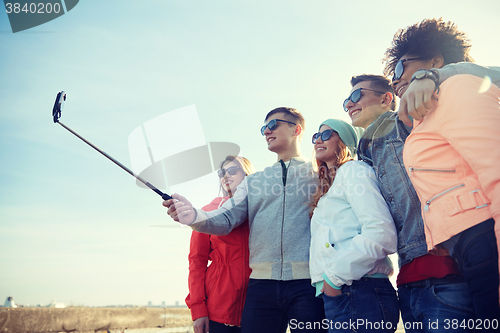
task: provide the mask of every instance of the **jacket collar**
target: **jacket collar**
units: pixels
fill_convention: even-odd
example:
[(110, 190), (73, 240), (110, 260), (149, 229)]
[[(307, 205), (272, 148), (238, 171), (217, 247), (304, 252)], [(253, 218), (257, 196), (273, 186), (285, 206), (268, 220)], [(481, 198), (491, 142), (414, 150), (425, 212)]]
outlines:
[[(309, 162), (309, 160), (302, 155), (300, 155), (296, 157), (293, 157), (290, 161), (299, 162), (299, 164)], [(280, 165), (281, 167), (281, 165), (280, 161), (278, 161), (274, 163), (273, 166)], [(287, 163), (288, 161), (284, 162)]]

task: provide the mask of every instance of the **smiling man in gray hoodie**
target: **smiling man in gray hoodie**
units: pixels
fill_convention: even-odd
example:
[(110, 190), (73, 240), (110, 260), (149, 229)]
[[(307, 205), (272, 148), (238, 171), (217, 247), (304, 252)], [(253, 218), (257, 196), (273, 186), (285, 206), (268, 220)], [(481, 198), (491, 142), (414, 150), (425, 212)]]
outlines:
[(305, 124), (303, 116), (296, 109), (281, 107), (268, 112), (261, 133), (265, 137), (268, 149), (278, 155), (278, 162), (260, 172), (247, 176), (239, 186), (232, 199), (228, 201), (218, 210), (206, 212), (193, 208), (187, 199), (177, 194), (172, 195), (174, 199), (165, 201), (162, 205), (169, 207), (168, 213), (175, 221), (189, 225), (196, 231), (217, 235), (226, 235), (233, 229), (248, 220), (250, 231), (249, 247), (251, 275), (242, 320), (242, 333), (285, 332), (289, 324), (291, 331), (326, 332), (323, 327), (324, 311), (322, 298), (315, 298), (315, 290), (311, 285), (309, 271), (310, 223), (309, 213), (311, 197), (317, 188), (317, 177), (313, 171), (312, 164), (301, 155), (300, 144)]

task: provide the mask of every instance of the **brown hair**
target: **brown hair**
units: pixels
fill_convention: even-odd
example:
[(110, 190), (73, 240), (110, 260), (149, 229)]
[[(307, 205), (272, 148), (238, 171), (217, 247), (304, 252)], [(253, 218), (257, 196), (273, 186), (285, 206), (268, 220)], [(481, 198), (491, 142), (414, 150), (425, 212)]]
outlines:
[(314, 157), (313, 160), (313, 168), (317, 172), (319, 180), (319, 185), (316, 190), (311, 200), (310, 206), (312, 207), (310, 213), (310, 218), (311, 218), (318, 203), (321, 197), (327, 193), (334, 181), (336, 174), (337, 169), (341, 167), (345, 163), (349, 161), (353, 160), (350, 150), (340, 139), (339, 141), (339, 146), (341, 149), (340, 153), (337, 156), (337, 162), (332, 168), (328, 168), (327, 164), (325, 162), (321, 161)]
[[(396, 104), (394, 90), (391, 84), (391, 80), (384, 76), (379, 75), (363, 74), (364, 75), (353, 76), (350, 82), (352, 87), (361, 82), (370, 81), (370, 88), (380, 91), (385, 92), (390, 92), (392, 95), (391, 110), (396, 110)], [(378, 96), (382, 94), (374, 92)]]
[(296, 109), (295, 108), (283, 107), (279, 107), (272, 110), (266, 115), (265, 120), (265, 121), (271, 116), (275, 114), (280, 112), (284, 113), (285, 120), (291, 121), (297, 124), (300, 124), (302, 128), (302, 133), (305, 129), (305, 122), (304, 118), (300, 112)]
[[(237, 164), (242, 170), (245, 174), (247, 176), (250, 174), (255, 173), (255, 169), (250, 161), (244, 157), (232, 155), (228, 155), (221, 163), (220, 165), (220, 169), (222, 169), (225, 164), (231, 162), (233, 162)], [(224, 196), (228, 196), (228, 195), (232, 196), (223, 188), (222, 184), (220, 184), (220, 190), (223, 192)]]

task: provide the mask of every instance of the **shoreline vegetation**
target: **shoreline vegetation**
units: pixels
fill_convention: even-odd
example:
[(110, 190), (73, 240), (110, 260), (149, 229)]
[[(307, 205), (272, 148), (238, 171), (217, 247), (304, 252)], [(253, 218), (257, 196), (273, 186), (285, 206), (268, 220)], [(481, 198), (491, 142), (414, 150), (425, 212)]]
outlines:
[(5, 333), (12, 332), (93, 332), (119, 331), (135, 329), (149, 329), (168, 328), (170, 332), (176, 332), (175, 328), (180, 328), (179, 332), (187, 332), (192, 325), (190, 313), (188, 307), (176, 307), (154, 308), (145, 307), (127, 308), (93, 307), (42, 308), (38, 307), (25, 307), (11, 308), (1, 307), (0, 312), (0, 331)]

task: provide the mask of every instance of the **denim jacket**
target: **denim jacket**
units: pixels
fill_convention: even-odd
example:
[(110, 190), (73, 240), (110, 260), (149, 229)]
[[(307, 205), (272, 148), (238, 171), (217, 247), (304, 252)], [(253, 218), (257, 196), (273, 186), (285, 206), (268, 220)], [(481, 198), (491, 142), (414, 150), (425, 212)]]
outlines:
[(405, 141), (412, 130), (401, 122), (395, 112), (389, 111), (382, 115), (367, 128), (360, 140), (358, 152), (359, 158), (373, 167), (376, 174), (381, 192), (390, 210), (397, 229), (399, 263), (400, 267), (417, 257), (427, 254), (427, 248), (420, 202), (415, 190), (412, 185), (404, 166), (402, 155)]

